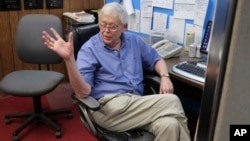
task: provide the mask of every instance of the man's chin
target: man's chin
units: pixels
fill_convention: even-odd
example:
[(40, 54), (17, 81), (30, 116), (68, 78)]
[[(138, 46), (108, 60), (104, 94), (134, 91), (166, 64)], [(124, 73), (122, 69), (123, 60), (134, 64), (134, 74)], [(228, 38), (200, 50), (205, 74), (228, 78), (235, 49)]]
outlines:
[(103, 40), (105, 44), (109, 45), (111, 42), (111, 40)]

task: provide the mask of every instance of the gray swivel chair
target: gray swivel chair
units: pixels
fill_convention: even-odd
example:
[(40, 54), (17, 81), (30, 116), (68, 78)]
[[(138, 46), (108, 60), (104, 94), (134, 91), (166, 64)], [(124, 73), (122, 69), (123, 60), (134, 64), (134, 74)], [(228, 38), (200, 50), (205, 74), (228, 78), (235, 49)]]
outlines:
[[(27, 118), (13, 133), (13, 138), (15, 141), (20, 139), (18, 136), (19, 132), (20, 132), (34, 121), (40, 121), (51, 126), (56, 130), (56, 134), (55, 134), (57, 138), (61, 137), (61, 128), (57, 124), (47, 117), (47, 115), (62, 114), (66, 114), (68, 118), (72, 117), (71, 111), (67, 109), (61, 109), (48, 111), (44, 111), (42, 107), (41, 96), (47, 94), (53, 90), (62, 82), (64, 78), (64, 74), (57, 72), (49, 70), (42, 70), (39, 66), (37, 70), (19, 70), (12, 72), (8, 74), (1, 80), (0, 85), (0, 89), (5, 93), (9, 95), (20, 97), (29, 97), (33, 99), (33, 103), (34, 111), (32, 112), (17, 114), (9, 114), (5, 116), (5, 121), (7, 125), (11, 122), (11, 118)], [(59, 56), (47, 48), (45, 46), (41, 37), (43, 29), (48, 31), (50, 27), (54, 27), (62, 35), (62, 25), (61, 21), (58, 17), (51, 15), (33, 14), (29, 14), (22, 17), (19, 22), (17, 27), (16, 38), (16, 51), (18, 56), (20, 60), (27, 63), (36, 64), (41, 67), (42, 63), (47, 65), (60, 63), (62, 60)], [(11, 106), (16, 106), (14, 105), (8, 105)]]
[[(74, 94), (72, 94), (73, 99), (75, 100), (79, 108), (80, 118), (85, 127), (89, 130), (88, 131), (98, 138), (98, 140), (103, 141), (153, 141), (154, 139), (155, 138), (153, 134), (148, 132), (141, 129), (135, 129), (123, 132), (117, 132), (109, 131), (103, 128), (98, 125), (92, 120), (91, 115), (89, 112), (91, 110), (98, 110), (100, 109), (100, 105), (97, 100), (90, 96), (86, 98), (80, 98), (78, 97)], [(75, 52), (75, 56), (77, 59), (77, 53), (81, 47), (83, 43), (89, 39), (90, 37), (99, 32), (99, 29), (98, 24), (90, 24), (92, 25), (87, 25), (78, 27), (73, 30), (73, 38)], [(155, 93), (159, 90), (159, 86), (160, 80), (159, 76), (153, 75), (151, 74), (153, 73), (146, 73), (145, 71), (145, 78), (144, 76), (145, 92), (147, 94), (151, 94)]]

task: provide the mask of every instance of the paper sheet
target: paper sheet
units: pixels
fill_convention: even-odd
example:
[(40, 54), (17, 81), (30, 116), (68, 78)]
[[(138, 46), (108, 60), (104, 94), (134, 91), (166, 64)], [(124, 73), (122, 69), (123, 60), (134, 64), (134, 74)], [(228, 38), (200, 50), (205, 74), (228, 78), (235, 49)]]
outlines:
[(177, 3), (175, 3), (174, 13), (174, 17), (177, 18), (185, 19), (189, 19), (193, 20), (194, 19), (195, 9), (195, 4), (178, 3)]
[(150, 34), (151, 28), (151, 22), (152, 18), (150, 17), (142, 17), (141, 15), (140, 24), (140, 31), (141, 33)]
[(173, 0), (153, 0), (153, 6), (162, 8), (173, 9)]
[(151, 19), (153, 11), (152, 0), (142, 0), (141, 3), (141, 16), (144, 17), (150, 17)]
[(150, 34), (151, 28), (152, 15), (153, 11), (152, 0), (141, 0), (141, 10), (140, 25), (140, 31), (141, 33)]
[(197, 44), (201, 44), (202, 39), (202, 35), (203, 29), (201, 26), (197, 25), (196, 24), (194, 28), (195, 30), (195, 43)]
[(196, 5), (195, 9), (196, 9), (194, 22), (196, 25), (203, 26), (204, 24), (205, 19), (208, 5), (209, 0), (196, 0)]
[(185, 20), (181, 19), (177, 19), (173, 17), (170, 17), (169, 26), (169, 30), (173, 32), (176, 32), (177, 43), (183, 44), (184, 40), (184, 28)]
[(195, 0), (175, 0), (175, 3), (182, 3), (191, 4), (195, 4)]
[(129, 18), (128, 26), (128, 30), (136, 32), (139, 32), (140, 24), (139, 20), (140, 22), (140, 11), (139, 10), (135, 10), (135, 13), (130, 15)]
[(153, 29), (158, 31), (162, 31), (162, 30), (166, 29), (167, 21), (167, 19), (168, 15), (164, 13), (156, 12), (154, 12), (153, 15), (154, 15), (153, 18)]
[(130, 15), (134, 13), (134, 8), (133, 7), (132, 0), (123, 0), (123, 5), (126, 9), (129, 16)]

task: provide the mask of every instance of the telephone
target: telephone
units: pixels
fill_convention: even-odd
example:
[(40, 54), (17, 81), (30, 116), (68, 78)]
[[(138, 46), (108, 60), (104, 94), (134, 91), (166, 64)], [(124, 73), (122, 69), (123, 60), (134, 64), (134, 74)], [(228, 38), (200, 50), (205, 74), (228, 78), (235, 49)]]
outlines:
[(165, 39), (166, 40), (163, 40), (159, 41), (152, 45), (153, 48), (157, 51), (159, 55), (165, 59), (172, 58), (170, 57), (175, 57), (179, 56), (181, 52), (183, 49), (183, 47), (178, 45), (177, 44)]

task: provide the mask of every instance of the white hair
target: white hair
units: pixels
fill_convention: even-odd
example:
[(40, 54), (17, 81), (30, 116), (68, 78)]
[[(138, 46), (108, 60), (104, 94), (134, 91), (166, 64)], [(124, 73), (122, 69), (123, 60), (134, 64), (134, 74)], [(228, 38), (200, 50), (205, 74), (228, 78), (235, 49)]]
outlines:
[(100, 18), (101, 17), (103, 13), (113, 15), (115, 14), (116, 15), (119, 17), (121, 23), (123, 24), (127, 24), (128, 22), (128, 15), (126, 9), (120, 4), (116, 2), (110, 2), (112, 3), (108, 3), (103, 6), (99, 13), (99, 20)]

